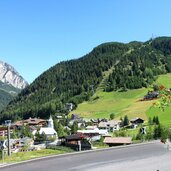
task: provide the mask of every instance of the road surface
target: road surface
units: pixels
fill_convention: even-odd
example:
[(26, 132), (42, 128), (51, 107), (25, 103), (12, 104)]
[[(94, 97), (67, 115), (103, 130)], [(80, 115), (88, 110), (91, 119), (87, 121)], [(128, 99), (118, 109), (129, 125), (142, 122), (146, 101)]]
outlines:
[(111, 148), (108, 150), (101, 150), (94, 152), (89, 152), (77, 154), (61, 156), (45, 159), (25, 163), (17, 165), (14, 165), (9, 167), (1, 168), (1, 171), (158, 171), (156, 170), (163, 171), (171, 171), (171, 153), (162, 143), (158, 142), (148, 143), (144, 145), (133, 146), (129, 146), (124, 148)]

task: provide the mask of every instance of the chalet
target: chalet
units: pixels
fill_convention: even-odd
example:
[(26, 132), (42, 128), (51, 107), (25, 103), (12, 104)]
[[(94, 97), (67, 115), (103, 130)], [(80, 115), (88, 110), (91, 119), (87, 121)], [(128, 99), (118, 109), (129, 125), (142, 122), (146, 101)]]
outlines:
[(70, 112), (73, 110), (74, 106), (74, 104), (72, 103), (66, 103), (65, 108), (66, 106), (66, 109)]
[(14, 123), (14, 126), (18, 127), (22, 127), (24, 125), (34, 126), (39, 127), (45, 126), (47, 122), (45, 121), (47, 120), (35, 118), (29, 118), (29, 119), (18, 121)]
[(158, 97), (159, 93), (160, 92), (153, 91), (149, 91), (147, 95), (144, 96), (144, 100), (152, 100)]
[(86, 127), (86, 130), (93, 130), (97, 128), (97, 126), (92, 125), (94, 126), (92, 126), (90, 125)]
[(90, 150), (92, 147), (91, 143), (87, 140), (85, 136), (81, 134), (71, 134), (73, 135), (66, 136), (65, 139), (65, 146), (66, 146), (78, 151), (85, 150)]
[(144, 120), (138, 117), (134, 118), (130, 120), (131, 123), (130, 128), (134, 128), (133, 129), (137, 128), (137, 126), (144, 123)]
[(120, 126), (121, 122), (119, 119), (118, 121), (114, 120), (109, 120), (111, 121), (103, 122), (103, 121), (98, 124), (98, 128), (101, 129), (105, 129), (109, 131), (107, 132), (113, 132), (120, 129)]
[(111, 147), (112, 146), (127, 145), (131, 144), (132, 142), (132, 138), (130, 137), (105, 137), (104, 141), (103, 142)]
[(71, 116), (71, 120), (77, 120), (81, 119), (79, 115), (75, 114), (72, 114)]
[(94, 129), (90, 129), (90, 126), (88, 127), (89, 129), (81, 130), (77, 130), (77, 133), (82, 135), (86, 138), (92, 141), (95, 141), (100, 140), (101, 137), (104, 136), (102, 137), (109, 136), (108, 131), (105, 129), (101, 130), (103, 129), (99, 129), (96, 127), (97, 128), (91, 127)]
[(108, 120), (104, 118), (105, 119), (98, 118), (96, 119), (91, 119), (91, 123), (94, 125), (97, 125), (101, 122), (107, 122)]
[[(5, 126), (0, 126), (0, 136), (5, 137), (3, 136), (7, 136), (7, 127)], [(10, 128), (10, 133), (13, 133), (13, 129), (14, 129), (12, 125)]]
[(144, 120), (138, 117), (132, 119), (129, 121), (133, 124), (138, 124), (136, 125), (140, 124), (143, 124), (144, 122)]
[(85, 123), (83, 119), (84, 118), (82, 118), (78, 115), (74, 114), (73, 113), (69, 122), (69, 125), (73, 125), (74, 122), (77, 122), (78, 124), (78, 128), (84, 128), (85, 127)]

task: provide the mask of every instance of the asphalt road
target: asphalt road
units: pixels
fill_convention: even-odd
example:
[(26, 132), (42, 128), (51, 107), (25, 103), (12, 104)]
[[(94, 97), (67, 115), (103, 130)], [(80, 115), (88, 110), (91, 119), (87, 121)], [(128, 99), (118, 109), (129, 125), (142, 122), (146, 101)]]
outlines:
[(1, 167), (1, 171), (111, 171), (158, 171), (156, 170), (163, 171), (171, 171), (171, 151), (168, 151), (163, 144), (159, 142), (154, 142), (156, 143), (151, 143), (143, 145), (133, 146), (129, 146), (125, 148), (111, 148), (108, 150), (106, 150), (91, 152), (62, 156), (34, 161), (8, 167), (2, 168)]

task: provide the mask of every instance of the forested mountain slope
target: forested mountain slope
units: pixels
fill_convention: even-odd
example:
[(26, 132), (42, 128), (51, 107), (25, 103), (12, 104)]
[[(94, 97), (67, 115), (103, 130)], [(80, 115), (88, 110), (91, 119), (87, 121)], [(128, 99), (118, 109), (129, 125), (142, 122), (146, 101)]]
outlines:
[(13, 98), (13, 96), (9, 93), (1, 89), (0, 90), (0, 111), (4, 109), (4, 107), (8, 105), (8, 104)]
[(143, 42), (133, 42), (126, 44), (113, 42), (100, 45), (95, 48), (88, 54), (81, 58), (63, 62), (57, 64), (38, 77), (32, 84), (24, 89), (7, 107), (0, 115), (0, 121), (11, 118), (10, 119), (14, 120), (18, 118), (39, 117), (45, 118), (52, 114), (56, 113), (56, 111), (63, 112), (65, 103), (69, 102), (73, 102), (76, 106), (83, 101), (89, 99), (95, 91), (98, 86), (104, 79), (104, 72), (110, 71), (107, 78), (105, 80), (104, 91), (110, 91), (132, 89), (146, 87), (154, 81), (155, 81), (158, 75), (171, 72), (171, 38), (167, 37), (162, 37), (142, 43)]
[(14, 97), (17, 96), (17, 95), (21, 90), (12, 86), (12, 85), (7, 84), (0, 81), (0, 111), (3, 110)]

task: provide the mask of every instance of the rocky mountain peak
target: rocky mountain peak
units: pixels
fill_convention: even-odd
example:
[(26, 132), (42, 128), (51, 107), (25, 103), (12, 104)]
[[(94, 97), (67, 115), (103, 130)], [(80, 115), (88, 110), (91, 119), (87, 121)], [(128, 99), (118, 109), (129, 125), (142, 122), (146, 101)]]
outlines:
[(2, 81), (4, 83), (11, 85), (16, 88), (22, 89), (26, 87), (28, 84), (18, 72), (10, 65), (5, 62), (1, 61), (0, 62), (0, 81)]

